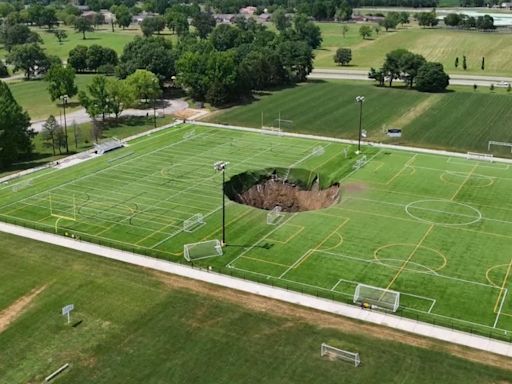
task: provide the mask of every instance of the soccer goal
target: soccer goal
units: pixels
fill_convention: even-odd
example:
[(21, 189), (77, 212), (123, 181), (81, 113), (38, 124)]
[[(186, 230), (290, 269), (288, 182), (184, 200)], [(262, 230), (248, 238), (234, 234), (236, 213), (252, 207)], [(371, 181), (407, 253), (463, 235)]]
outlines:
[(396, 312), (399, 306), (400, 294), (399, 292), (363, 284), (358, 284), (356, 287), (353, 299), (353, 303), (360, 305), (370, 305), (372, 308), (388, 310), (394, 312)]
[(194, 231), (201, 226), (205, 224), (203, 214), (199, 213), (183, 221), (183, 231), (188, 232), (192, 232)]
[(512, 153), (512, 143), (504, 142), (493, 141), (489, 141), (488, 144), (488, 151), (490, 151), (493, 145), (494, 146), (509, 148), (510, 149), (510, 153)]
[(282, 219), (284, 215), (280, 206), (275, 206), (272, 210), (267, 213), (267, 224), (271, 225), (275, 225), (279, 223)]
[(335, 359), (346, 361), (353, 363), (356, 368), (360, 365), (360, 357), (358, 352), (352, 352), (336, 348), (329, 345), (325, 343), (321, 343), (321, 357), (326, 356)]
[(207, 241), (194, 243), (184, 245), (184, 258), (188, 261), (192, 261), (199, 260), (212, 257), (221, 256), (223, 255), (223, 252), (221, 242), (218, 240), (211, 240)]
[(368, 161), (366, 154), (365, 156), (364, 154), (361, 158), (357, 159), (353, 166), (353, 169), (356, 170), (357, 170), (363, 167)]
[(488, 154), (472, 152), (467, 152), (466, 157), (467, 160), (475, 160), (484, 161), (493, 162), (493, 156), (492, 154)]
[(31, 185), (32, 187), (32, 179), (27, 179), (29, 180), (22, 181), (15, 184), (11, 187), (12, 192), (18, 192), (25, 189), (30, 187)]
[(262, 126), (261, 129), (261, 133), (264, 134), (268, 134), (281, 136), (282, 135), (282, 131), (280, 128), (276, 128), (271, 126)]
[(272, 121), (272, 127), (277, 128), (280, 130), (290, 130), (294, 128), (294, 124), (293, 120), (289, 120), (283, 119), (280, 117)]

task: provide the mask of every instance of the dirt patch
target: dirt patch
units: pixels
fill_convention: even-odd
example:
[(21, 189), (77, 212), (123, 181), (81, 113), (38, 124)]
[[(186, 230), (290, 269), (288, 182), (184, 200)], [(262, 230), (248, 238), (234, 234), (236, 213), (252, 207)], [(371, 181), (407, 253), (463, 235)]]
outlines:
[(46, 289), (47, 285), (34, 289), (27, 294), (20, 298), (8, 307), (0, 312), (0, 334), (7, 329), (11, 323), (15, 321), (28, 307), (34, 299), (39, 294)]
[(343, 332), (360, 334), (369, 337), (401, 343), (427, 349), (439, 350), (461, 358), (483, 364), (510, 370), (510, 358), (485, 352), (427, 338), (381, 326), (366, 323), (282, 302), (238, 291), (220, 287), (202, 282), (160, 272), (152, 271), (155, 276), (167, 286), (176, 289), (190, 290), (196, 293), (232, 303), (251, 310), (268, 313), (272, 315), (305, 322), (321, 328), (331, 328), (343, 330)]
[(188, 119), (193, 116), (203, 111), (203, 110), (194, 109), (190, 108), (186, 108), (186, 109), (179, 111), (175, 113), (175, 117), (178, 119)]
[(271, 210), (278, 206), (282, 212), (296, 212), (314, 210), (326, 208), (339, 201), (340, 195), (340, 187), (337, 182), (322, 189), (319, 181), (320, 176), (309, 171), (300, 169), (267, 169), (242, 173), (231, 178), (226, 184), (226, 194), (232, 201), (262, 209)]

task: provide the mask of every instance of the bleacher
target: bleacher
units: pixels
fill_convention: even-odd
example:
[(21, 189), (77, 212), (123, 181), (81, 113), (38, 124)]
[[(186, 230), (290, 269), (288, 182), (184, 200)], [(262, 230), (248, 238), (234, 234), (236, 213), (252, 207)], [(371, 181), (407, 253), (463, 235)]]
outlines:
[(122, 141), (115, 138), (113, 138), (109, 140), (100, 144), (95, 144), (95, 151), (98, 155), (102, 155), (113, 150), (124, 147), (124, 143)]

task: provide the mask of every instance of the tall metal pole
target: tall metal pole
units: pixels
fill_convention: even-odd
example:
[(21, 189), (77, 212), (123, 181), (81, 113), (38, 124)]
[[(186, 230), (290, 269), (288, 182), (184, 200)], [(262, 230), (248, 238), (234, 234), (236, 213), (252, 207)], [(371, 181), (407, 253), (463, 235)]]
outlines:
[(65, 136), (66, 152), (67, 153), (69, 153), (68, 138), (67, 125), (66, 112), (66, 108), (68, 97), (69, 96), (66, 95), (62, 96), (63, 104), (64, 123)]
[(225, 228), (225, 167), (222, 171), (222, 243), (223, 247), (226, 243)]
[(358, 144), (358, 151), (360, 151), (361, 147), (361, 143), (362, 125), (362, 112), (363, 102), (361, 101), (359, 102), (360, 106), (360, 110), (359, 123), (359, 127)]

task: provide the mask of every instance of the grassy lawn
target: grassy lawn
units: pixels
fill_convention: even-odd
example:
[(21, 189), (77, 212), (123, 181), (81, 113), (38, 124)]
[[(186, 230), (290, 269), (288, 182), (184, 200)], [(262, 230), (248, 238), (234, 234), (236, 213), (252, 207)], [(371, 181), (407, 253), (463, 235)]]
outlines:
[[(0, 219), (63, 234), (80, 236), (82, 240), (96, 242), (182, 263), (184, 244), (220, 239), (221, 203), (218, 193), (221, 177), (212, 170), (212, 164), (220, 159), (229, 161), (228, 178), (250, 171), (266, 175), (279, 168), (278, 174), (296, 183), (318, 180), (321, 187), (341, 182), (341, 200), (322, 210), (286, 213), (276, 225), (267, 225), (267, 211), (229, 201), (227, 207), (227, 245), (222, 256), (193, 261), (205, 267), (211, 265), (215, 270), (344, 302), (352, 302), (357, 282), (401, 292), (399, 315), (512, 341), (512, 298), (507, 293), (512, 287), (510, 247), (512, 224), (508, 216), (511, 209), (512, 169), (506, 165), (439, 156), (364, 148), (367, 164), (358, 170), (353, 167), (362, 157), (355, 153), (355, 148), (336, 143), (209, 128), (184, 124), (132, 142), (127, 147), (67, 169), (55, 169), (16, 180), (0, 188)], [(184, 221), (198, 214), (203, 216), (205, 224), (189, 231), (184, 229)], [(212, 244), (211, 249), (201, 248), (202, 253), (191, 257), (216, 255)], [(284, 207), (288, 203), (275, 201)]]
[[(292, 88), (271, 92), (260, 97), (252, 103), (217, 112), (210, 116), (209, 121), (253, 127), (261, 127), (261, 114), (263, 113), (265, 125), (277, 124), (274, 120), (281, 114), (281, 119), (293, 120), (293, 126), (285, 125), (284, 130), (354, 139), (358, 137), (359, 109), (354, 100), (358, 94), (366, 97), (363, 109), (363, 128), (367, 130), (369, 140), (419, 146), (440, 148), (458, 151), (486, 151), (488, 140), (512, 142), (512, 133), (509, 128), (510, 116), (509, 106), (512, 99), (512, 94), (501, 88), (494, 91), (481, 87), (476, 92), (470, 87), (451, 87), (449, 92), (438, 94), (423, 93), (399, 87), (377, 87), (373, 83), (342, 81), (314, 81)], [(403, 128), (403, 137), (399, 139), (390, 139), (383, 132), (383, 128)], [(499, 153), (506, 156), (511, 154)]]
[[(352, 60), (350, 68), (365, 69), (379, 66), (383, 63), (386, 53), (399, 48), (404, 48), (422, 55), (429, 61), (441, 62), (447, 72), (457, 74), (488, 75), (512, 75), (512, 71), (509, 64), (512, 60), (512, 46), (510, 42), (511, 35), (507, 33), (493, 33), (461, 31), (444, 29), (424, 29), (412, 26), (392, 32), (386, 32), (382, 30), (378, 36), (373, 32), (373, 40), (363, 40), (358, 33), (360, 25), (349, 25), (349, 30), (344, 39), (341, 32), (342, 24), (334, 23), (319, 23), (324, 40), (323, 45), (316, 53), (315, 67), (336, 67), (333, 58), (334, 53), (338, 47), (347, 47), (352, 49)], [(468, 71), (462, 71), (462, 55), (467, 57)], [(485, 57), (485, 71), (480, 70), (481, 57)], [(458, 55), (460, 64), (457, 70), (454, 63)]]
[[(310, 322), (294, 315), (292, 306), (287, 315), (278, 316), (272, 312), (258, 311), (204, 292), (224, 293), (215, 287), (202, 286), (202, 293), (195, 293), (185, 288), (170, 277), (158, 277), (150, 272), (69, 250), (8, 235), (0, 234), (4, 250), (0, 263), (0, 311), (35, 288), (46, 287), (32, 302), (26, 311), (0, 335), (0, 343), (4, 353), (0, 354), (0, 383), (41, 382), (45, 376), (65, 363), (70, 363), (72, 367), (56, 379), (60, 383), (92, 382), (97, 383), (219, 383), (299, 383), (399, 383), (406, 379), (415, 383), (507, 382), (511, 372), (461, 359), (444, 352), (441, 347), (429, 350), (372, 337), (372, 333), (350, 332), (322, 326), (320, 322)], [(322, 341), (360, 352), (363, 364), (357, 369), (347, 363), (330, 361), (320, 357), (319, 351)], [(68, 326), (59, 309), (70, 302), (76, 305), (71, 320), (75, 327)]]
[[(45, 120), (51, 114), (58, 117), (62, 111), (62, 107), (56, 101), (52, 102), (48, 90), (48, 83), (43, 80), (33, 80), (27, 81), (12, 82), (8, 83), (10, 89), (17, 102), (28, 112), (32, 120)], [(94, 75), (76, 75), (76, 83), (79, 89), (84, 89), (93, 79)], [(67, 111), (71, 112), (81, 108), (78, 102), (78, 98), (74, 97), (69, 102)]]

